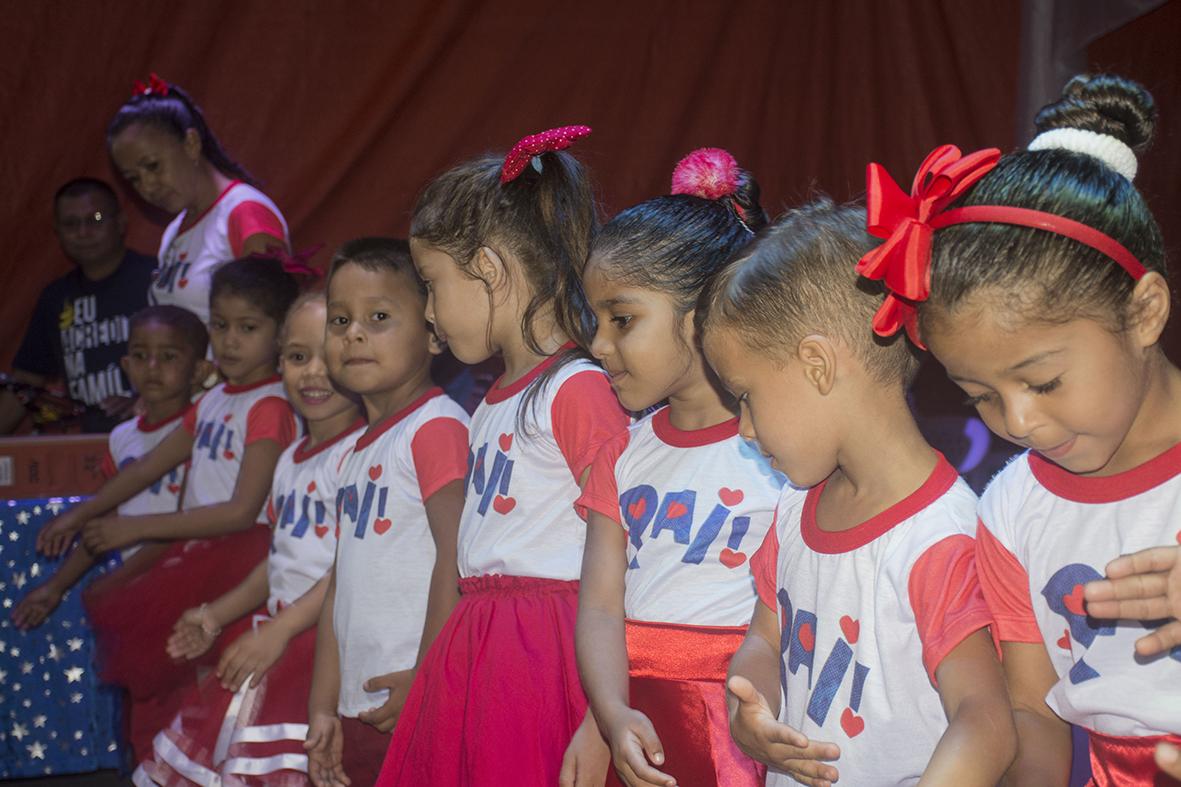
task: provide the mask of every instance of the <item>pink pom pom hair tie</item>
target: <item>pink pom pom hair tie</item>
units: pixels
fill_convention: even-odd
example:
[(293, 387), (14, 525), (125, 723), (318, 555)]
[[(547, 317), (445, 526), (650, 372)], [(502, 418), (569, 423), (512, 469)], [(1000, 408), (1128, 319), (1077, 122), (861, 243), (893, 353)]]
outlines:
[(691, 152), (679, 161), (672, 175), (671, 195), (685, 194), (711, 200), (719, 200), (725, 198), (743, 227), (753, 234), (753, 230), (747, 225), (745, 209), (734, 198), (738, 190), (741, 170), (735, 157), (727, 150), (720, 148), (700, 148)]
[(573, 125), (552, 129), (528, 136), (520, 140), (510, 151), (506, 157), (501, 171), (500, 182), (505, 184), (516, 179), (533, 161), (535, 157), (547, 152), (555, 152), (569, 148), (574, 141), (590, 134), (593, 130), (587, 125)]

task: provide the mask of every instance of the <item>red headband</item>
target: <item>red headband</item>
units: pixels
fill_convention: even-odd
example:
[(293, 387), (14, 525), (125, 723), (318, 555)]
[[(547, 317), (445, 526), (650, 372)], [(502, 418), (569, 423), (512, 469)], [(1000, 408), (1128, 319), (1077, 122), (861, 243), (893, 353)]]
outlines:
[(133, 88), (132, 97), (151, 95), (162, 96), (167, 96), (170, 91), (168, 83), (160, 77), (153, 71), (146, 82), (137, 79), (133, 84)]
[(909, 195), (905, 194), (881, 165), (872, 162), (867, 168), (867, 232), (886, 241), (860, 259), (855, 270), (866, 278), (883, 281), (888, 293), (873, 319), (874, 332), (881, 336), (891, 336), (904, 327), (914, 345), (926, 350), (919, 337), (916, 324), (917, 304), (927, 299), (930, 293), (931, 238), (934, 230), (965, 223), (999, 223), (1031, 227), (1071, 238), (1108, 256), (1138, 281), (1147, 271), (1133, 254), (1110, 236), (1079, 222), (1047, 212), (1008, 206), (973, 206), (944, 210), (997, 165), (1001, 151), (988, 148), (963, 157), (957, 147), (944, 144), (930, 153), (918, 169)]
[(516, 179), (532, 161), (534, 157), (546, 152), (556, 152), (570, 147), (574, 141), (590, 134), (593, 129), (584, 125), (573, 125), (549, 130), (523, 138), (512, 148), (506, 157), (501, 171), (500, 182), (504, 184)]

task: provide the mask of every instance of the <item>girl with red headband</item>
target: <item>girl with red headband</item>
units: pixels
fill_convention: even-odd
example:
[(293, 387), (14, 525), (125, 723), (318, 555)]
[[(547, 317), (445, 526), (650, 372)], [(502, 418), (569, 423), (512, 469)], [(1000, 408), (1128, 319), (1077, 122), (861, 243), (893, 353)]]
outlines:
[[(1095, 785), (1159, 784), (1153, 749), (1181, 741), (1181, 649), (1177, 646), (1177, 609), (1164, 603), (1167, 570), (1175, 563), (1181, 515), (1181, 372), (1164, 354), (1159, 342), (1172, 306), (1160, 230), (1131, 179), (1154, 130), (1153, 98), (1139, 85), (1115, 76), (1077, 76), (1037, 118), (1038, 135), (1027, 149), (1001, 157), (995, 149), (964, 156), (948, 145), (927, 158), (908, 197), (874, 164), (869, 171), (869, 231), (888, 240), (860, 262), (859, 272), (884, 282), (889, 293), (873, 324), (883, 336), (904, 327), (916, 342), (925, 342), (994, 433), (1027, 449), (993, 480), (981, 499), (977, 540), (979, 574), (1000, 641), (1019, 732), (1019, 756), (1010, 773), (1016, 783), (1064, 783), (1072, 760), (1069, 722), (1088, 730)], [(1110, 583), (1087, 589), (1121, 553), (1165, 547), (1144, 569), (1159, 602), (1136, 611), (1117, 603), (1091, 609), (1087, 601), (1113, 597)], [(1112, 565), (1114, 579), (1128, 575), (1125, 561)]]

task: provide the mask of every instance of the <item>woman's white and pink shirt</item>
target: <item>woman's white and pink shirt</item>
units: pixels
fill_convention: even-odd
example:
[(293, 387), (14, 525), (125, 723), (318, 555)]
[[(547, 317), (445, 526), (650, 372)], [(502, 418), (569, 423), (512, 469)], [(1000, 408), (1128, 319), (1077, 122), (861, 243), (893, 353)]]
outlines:
[[(804, 493), (785, 486), (777, 513), (777, 521), (753, 561), (760, 601), (775, 611), (780, 623), (780, 675), (785, 697), (779, 719), (815, 740), (837, 743), (842, 753), (834, 763), (842, 784), (917, 784), (948, 722), (936, 686), (936, 671), (942, 659), (967, 637), (991, 623), (976, 574), (974, 541), (976, 497), (943, 457), (921, 488), (876, 516), (846, 531), (821, 531), (815, 517), (824, 483)], [(792, 783), (788, 776), (771, 771), (766, 779), (769, 786)]]
[(526, 397), (531, 384), (556, 363), (561, 355), (554, 355), (508, 386), (492, 386), (472, 417), (468, 476), (458, 544), (460, 576), (468, 577), (492, 574), (568, 580), (579, 579), (586, 527), (572, 506), (581, 493), (579, 482), (604, 441), (625, 428), (628, 421), (602, 369), (583, 359), (569, 361), (545, 380), (530, 402)]
[(1136, 656), (1134, 641), (1166, 621), (1100, 620), (1087, 616), (1083, 598), (1083, 585), (1104, 576), (1106, 564), (1119, 556), (1152, 547), (1175, 546), (1181, 541), (1181, 448), (1181, 443), (1134, 469), (1104, 478), (1074, 475), (1032, 452), (1020, 455), (995, 477), (982, 496), (977, 541), (980, 577), (1001, 641), (1042, 643), (1059, 678), (1046, 697), (1047, 704), (1064, 720), (1108, 736), (1151, 736), (1181, 733), (1181, 646), (1151, 659)]
[(583, 517), (593, 510), (621, 525), (628, 534), (625, 613), (629, 619), (703, 626), (747, 626), (757, 599), (749, 559), (766, 535), (785, 480), (758, 451), (738, 434), (738, 418), (701, 430), (683, 431), (672, 425), (667, 406), (636, 423), (607, 442), (597, 456), (577, 506)]
[(342, 458), (335, 485), (335, 509), (339, 529), (336, 562), (336, 590), (333, 619), (340, 655), (339, 714), (351, 717), (385, 703), (388, 691), (368, 692), (361, 687), (370, 678), (415, 667), (425, 619), (430, 582), (436, 558), (435, 544), (424, 503), (447, 484), (465, 478), (469, 419), (461, 407), (436, 387), (402, 410), (368, 429)]

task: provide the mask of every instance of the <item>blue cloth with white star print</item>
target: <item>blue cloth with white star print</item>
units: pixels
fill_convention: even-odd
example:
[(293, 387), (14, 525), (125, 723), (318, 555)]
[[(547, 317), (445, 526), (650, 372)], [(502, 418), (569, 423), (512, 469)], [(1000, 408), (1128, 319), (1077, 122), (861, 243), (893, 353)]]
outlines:
[(120, 740), (120, 702), (117, 690), (99, 683), (94, 665), (94, 642), (81, 599), (81, 590), (112, 564), (100, 565), (91, 570), (63, 598), (62, 603), (42, 625), (25, 633), (11, 625), (12, 608), (32, 589), (48, 579), (61, 563), (62, 558), (50, 559), (35, 552), (35, 540), (40, 527), (81, 498), (0, 500), (0, 711), (0, 779), (75, 773), (122, 767), (126, 756)]

